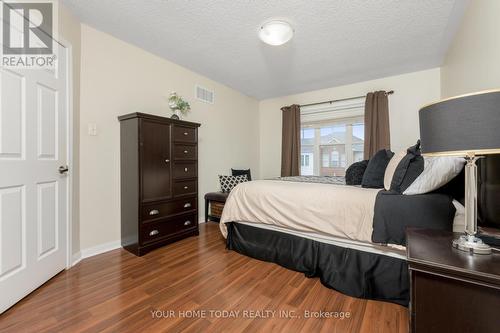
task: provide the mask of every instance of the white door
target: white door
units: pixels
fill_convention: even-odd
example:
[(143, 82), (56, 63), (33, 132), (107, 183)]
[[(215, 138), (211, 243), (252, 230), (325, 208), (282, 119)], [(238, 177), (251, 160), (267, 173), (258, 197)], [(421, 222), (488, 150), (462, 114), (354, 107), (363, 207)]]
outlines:
[(68, 189), (68, 177), (66, 173), (59, 173), (59, 167), (68, 165), (68, 109), (67, 86), (68, 80), (67, 49), (60, 46), (57, 70), (13, 70), (0, 67), (0, 314), (66, 267), (67, 247)]

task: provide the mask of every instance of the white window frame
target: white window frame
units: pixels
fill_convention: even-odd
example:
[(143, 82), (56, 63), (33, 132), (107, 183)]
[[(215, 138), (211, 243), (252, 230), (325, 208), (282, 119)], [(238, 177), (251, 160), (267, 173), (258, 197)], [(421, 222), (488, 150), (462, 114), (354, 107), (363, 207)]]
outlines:
[[(306, 106), (301, 108), (301, 129), (309, 127), (315, 130), (313, 149), (313, 175), (320, 175), (320, 171), (323, 166), (323, 158), (320, 147), (329, 146), (321, 143), (321, 128), (341, 124), (346, 124), (346, 141), (340, 145), (345, 145), (345, 169), (354, 162), (353, 144), (352, 140), (353, 134), (353, 125), (361, 123), (364, 123), (364, 111), (365, 97), (354, 99), (331, 103), (327, 103), (311, 106)], [(339, 165), (343, 164), (341, 154), (339, 157)]]

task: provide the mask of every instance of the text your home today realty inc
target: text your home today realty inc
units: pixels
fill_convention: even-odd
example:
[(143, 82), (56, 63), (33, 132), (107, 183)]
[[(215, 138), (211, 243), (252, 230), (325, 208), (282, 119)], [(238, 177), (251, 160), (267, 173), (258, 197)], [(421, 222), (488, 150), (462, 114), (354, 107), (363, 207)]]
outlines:
[(150, 311), (151, 318), (156, 319), (181, 318), (191, 318), (200, 319), (211, 318), (234, 319), (238, 318), (249, 319), (267, 319), (272, 318), (295, 319), (301, 318), (310, 319), (348, 319), (352, 316), (350, 312), (338, 311), (312, 311), (306, 310), (302, 311), (284, 310), (203, 310), (180, 310), (176, 311), (172, 310), (160, 310), (159, 309)]

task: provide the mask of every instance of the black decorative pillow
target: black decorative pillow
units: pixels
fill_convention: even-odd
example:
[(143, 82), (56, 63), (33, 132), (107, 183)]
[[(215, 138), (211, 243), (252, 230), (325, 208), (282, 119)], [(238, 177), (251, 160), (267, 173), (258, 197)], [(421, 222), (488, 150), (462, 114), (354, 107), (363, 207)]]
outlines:
[(364, 161), (357, 162), (352, 164), (346, 171), (345, 179), (346, 183), (346, 185), (361, 185), (362, 183), (363, 176), (369, 162), (368, 160), (362, 160)]
[(395, 171), (392, 179), (391, 184), (390, 190), (399, 193), (403, 193), (417, 178), (424, 170), (424, 160), (421, 155), (420, 146), (420, 140), (418, 140), (416, 145), (408, 148), (406, 156), (400, 161)]
[(232, 176), (248, 175), (247, 176), (247, 180), (250, 181), (252, 180), (251, 175), (251, 170), (249, 169), (245, 169), (241, 170), (233, 169), (231, 167)]
[(394, 153), (389, 150), (384, 149), (377, 152), (369, 161), (366, 169), (364, 173), (361, 185), (366, 188), (384, 188), (384, 181), (385, 171), (388, 164)]
[(229, 176), (219, 175), (219, 179), (221, 190), (222, 192), (227, 193), (228, 193), (235, 187), (239, 184), (243, 182), (248, 182), (247, 175), (233, 176)]

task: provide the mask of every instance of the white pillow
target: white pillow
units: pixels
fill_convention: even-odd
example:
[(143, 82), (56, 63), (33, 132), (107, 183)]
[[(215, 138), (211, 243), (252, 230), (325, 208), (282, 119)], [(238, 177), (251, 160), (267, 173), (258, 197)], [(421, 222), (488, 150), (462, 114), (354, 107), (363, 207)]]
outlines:
[(464, 233), (465, 229), (465, 208), (461, 203), (456, 200), (452, 200), (454, 201), (452, 202), (456, 209), (456, 211), (453, 223), (453, 232), (457, 232)]
[(393, 156), (389, 162), (386, 168), (384, 176), (384, 186), (385, 190), (389, 191), (391, 186), (392, 179), (394, 175), (395, 171), (397, 167), (401, 161), (407, 154), (407, 150), (402, 150)]
[(424, 170), (415, 180), (403, 193), (405, 195), (412, 195), (429, 193), (445, 185), (459, 174), (462, 170), (465, 163), (465, 159), (458, 157), (424, 157)]

